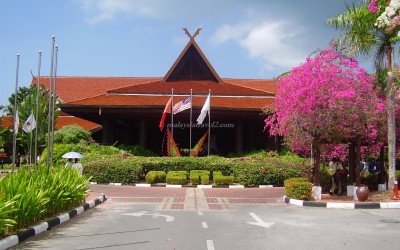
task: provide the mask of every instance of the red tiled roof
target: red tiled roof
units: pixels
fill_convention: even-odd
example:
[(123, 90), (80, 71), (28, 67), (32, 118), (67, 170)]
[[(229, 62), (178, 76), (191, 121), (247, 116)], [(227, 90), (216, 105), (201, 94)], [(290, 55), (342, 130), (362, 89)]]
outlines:
[(250, 88), (244, 87), (237, 85), (226, 83), (218, 83), (210, 81), (182, 81), (180, 82), (155, 82), (143, 84), (139, 84), (127, 87), (125, 87), (108, 91), (108, 93), (121, 93), (150, 94), (171, 94), (171, 89), (173, 88), (175, 94), (186, 94), (190, 93), (191, 88), (194, 94), (208, 94), (210, 89), (212, 95), (216, 95), (255, 96), (255, 95), (260, 96), (271, 95), (273, 94), (267, 92)]
[[(56, 129), (59, 129), (64, 126), (69, 125), (75, 124), (80, 126), (84, 128), (86, 130), (91, 131), (99, 128), (101, 125), (76, 117), (70, 116), (59, 116), (55, 125)], [(2, 119), (1, 123), (1, 127), (10, 129), (13, 128), (13, 124), (14, 124), (12, 116), (3, 116)]]
[(92, 131), (101, 127), (99, 124), (86, 120), (76, 117), (72, 116), (59, 116), (55, 125), (56, 129), (59, 129), (63, 127), (63, 126), (76, 124), (77, 125), (81, 126), (83, 128), (88, 131)]
[[(107, 94), (99, 96), (69, 103), (69, 104), (74, 105), (105, 106), (110, 106), (141, 107), (156, 107), (161, 108), (165, 106), (170, 96), (153, 96), (117, 95)], [(262, 97), (264, 98), (241, 97), (215, 97), (211, 96), (211, 107), (238, 109), (260, 109), (265, 106), (274, 102), (274, 98)], [(198, 97), (200, 96), (193, 96), (193, 107), (197, 107), (201, 108), (205, 102), (206, 96)], [(181, 96), (174, 96), (174, 103), (186, 98)]]
[[(80, 100), (97, 96), (106, 93), (108, 90), (140, 84), (153, 81), (158, 81), (162, 79), (161, 77), (154, 77), (150, 78), (142, 77), (93, 77), (57, 76), (56, 81), (56, 89), (57, 95), (62, 99), (63, 103), (67, 103), (73, 101)], [(44, 86), (49, 89), (50, 77), (46, 76), (44, 77), (40, 77), (40, 84)], [(32, 78), (32, 84), (37, 84), (37, 77)]]

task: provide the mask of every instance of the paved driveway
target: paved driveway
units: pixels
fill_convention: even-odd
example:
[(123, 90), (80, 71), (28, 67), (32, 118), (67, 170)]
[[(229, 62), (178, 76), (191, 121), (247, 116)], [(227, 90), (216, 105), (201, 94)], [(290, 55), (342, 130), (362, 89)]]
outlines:
[(94, 184), (89, 187), (94, 193), (104, 193), (107, 198), (115, 202), (157, 203), (156, 210), (161, 211), (180, 210), (189, 211), (232, 210), (232, 204), (252, 204), (257, 203), (282, 204), (282, 198), (284, 195), (284, 187), (264, 188), (178, 188), (150, 187), (120, 186), (103, 185)]

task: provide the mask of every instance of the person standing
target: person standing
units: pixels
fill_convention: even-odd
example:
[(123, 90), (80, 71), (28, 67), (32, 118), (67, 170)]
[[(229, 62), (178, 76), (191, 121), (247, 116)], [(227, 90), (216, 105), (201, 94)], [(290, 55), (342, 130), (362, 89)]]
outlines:
[(77, 157), (76, 159), (75, 157), (74, 162), (72, 165), (73, 169), (74, 167), (78, 172), (78, 174), (82, 175), (83, 173), (83, 166), (79, 161)]
[(337, 187), (338, 187), (338, 193), (339, 195), (342, 194), (342, 177), (341, 173), (344, 169), (342, 165), (337, 158), (334, 158), (333, 161), (333, 170), (332, 181), (332, 185), (330, 190), (329, 195), (333, 196)]
[(68, 158), (68, 160), (66, 164), (65, 163), (65, 167), (72, 166), (74, 163), (72, 158)]

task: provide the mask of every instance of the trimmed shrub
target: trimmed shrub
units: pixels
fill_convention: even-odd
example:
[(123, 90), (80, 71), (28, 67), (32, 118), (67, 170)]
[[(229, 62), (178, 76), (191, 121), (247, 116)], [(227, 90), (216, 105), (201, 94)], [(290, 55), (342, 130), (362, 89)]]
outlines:
[(202, 175), (201, 178), (201, 184), (206, 185), (208, 185), (210, 183), (210, 179), (209, 175)]
[(308, 182), (307, 178), (305, 177), (301, 177), (297, 178), (294, 178), (288, 179), (284, 181), (285, 191), (286, 196), (290, 198), (304, 200), (310, 200), (312, 196), (312, 183)]
[(85, 176), (92, 176), (92, 181), (102, 183), (121, 183), (125, 184), (138, 182), (139, 179), (143, 172), (143, 170), (141, 166), (138, 158), (128, 155), (121, 154), (123, 155), (104, 156), (97, 160), (86, 163), (83, 171)]
[(191, 170), (190, 173), (190, 182), (194, 185), (200, 184), (200, 183), (204, 184), (201, 180), (202, 176), (208, 176), (208, 180), (207, 183), (209, 183), (209, 181), (210, 171), (206, 170)]
[(171, 184), (182, 185), (187, 184), (187, 172), (185, 171), (169, 171), (166, 176), (166, 180), (167, 184)]
[(166, 178), (166, 173), (163, 171), (150, 171), (146, 174), (145, 179), (147, 184), (152, 184), (161, 182), (165, 182)]
[(219, 171), (214, 171), (213, 174), (213, 180), (215, 185), (230, 185), (234, 183), (234, 176), (225, 176)]
[(266, 185), (283, 186), (285, 180), (291, 178), (304, 176), (308, 176), (311, 172), (311, 167), (309, 163), (304, 159), (301, 163), (281, 160), (281, 159), (277, 157), (263, 159), (245, 158), (236, 159), (235, 165), (232, 166), (233, 174), (237, 183), (247, 186)]

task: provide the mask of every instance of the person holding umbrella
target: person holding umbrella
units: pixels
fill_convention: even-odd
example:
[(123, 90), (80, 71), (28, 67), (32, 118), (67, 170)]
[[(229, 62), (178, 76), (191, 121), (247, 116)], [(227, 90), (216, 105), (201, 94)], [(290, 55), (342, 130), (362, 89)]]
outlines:
[(75, 152), (69, 152), (62, 155), (62, 158), (67, 158), (68, 160), (68, 161), (65, 166), (66, 167), (71, 166), (77, 170), (80, 175), (82, 175), (83, 171), (83, 167), (81, 163), (80, 164), (78, 159), (83, 157), (83, 155), (79, 153)]
[(80, 175), (84, 174), (83, 173), (83, 165), (79, 162), (78, 158), (75, 158), (74, 160), (74, 164), (71, 166), (73, 167), (77, 170)]

